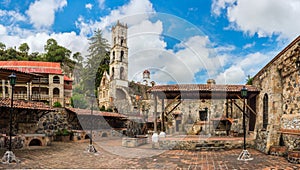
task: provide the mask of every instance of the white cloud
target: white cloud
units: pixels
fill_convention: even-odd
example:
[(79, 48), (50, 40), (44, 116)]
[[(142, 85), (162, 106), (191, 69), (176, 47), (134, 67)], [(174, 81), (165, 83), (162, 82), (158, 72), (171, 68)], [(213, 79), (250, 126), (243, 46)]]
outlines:
[(51, 26), (54, 22), (55, 17), (55, 13), (56, 11), (61, 9), (67, 5), (67, 1), (65, 0), (38, 0), (33, 3), (31, 3), (29, 8), (26, 12), (30, 19), (30, 23), (32, 23), (34, 27), (39, 29), (42, 28), (47, 28)]
[[(261, 52), (257, 52), (255, 53), (251, 53), (247, 55), (242, 59), (238, 60), (233, 60), (236, 62), (232, 64), (232, 65), (217, 76), (216, 77), (216, 82), (220, 84), (245, 84), (245, 81), (248, 75), (253, 76), (258, 73), (258, 71), (266, 65), (276, 54), (276, 52), (270, 52), (265, 54), (259, 53)], [(230, 57), (234, 59), (234, 56)]]
[(249, 1), (243, 0), (213, 0), (212, 11), (215, 15), (220, 15), (222, 9), (226, 9), (226, 14), (228, 19), (232, 25), (228, 28), (233, 28), (237, 30), (240, 30), (252, 36), (256, 34), (260, 37), (266, 37), (275, 35), (279, 35), (281, 39), (282, 38), (294, 39), (299, 33), (300, 26), (300, 22), (298, 22), (300, 14), (300, 0), (253, 0)]
[(249, 43), (244, 45), (243, 48), (244, 49), (246, 49), (254, 47), (256, 43), (254, 41), (253, 43)]
[(12, 24), (19, 21), (25, 21), (26, 19), (27, 18), (23, 15), (15, 11), (11, 11), (3, 10), (0, 9), (0, 14), (1, 20), (6, 22), (8, 24)]
[(105, 0), (98, 0), (100, 9), (104, 9), (105, 7)]
[(4, 35), (8, 32), (7, 31), (6, 27), (0, 24), (0, 36), (3, 35)]
[(85, 20), (82, 16), (77, 19), (76, 26), (81, 30), (80, 34), (85, 35), (90, 35), (92, 34), (94, 30), (99, 29), (105, 30), (108, 26), (110, 26), (118, 20), (129, 25), (129, 26), (133, 25), (138, 24), (143, 21), (148, 19), (150, 15), (154, 12), (155, 12), (150, 1), (148, 0), (131, 0), (129, 3), (119, 7), (118, 8), (111, 11), (109, 15), (100, 18), (100, 21), (85, 21)]
[(90, 3), (89, 3), (85, 5), (85, 8), (90, 9), (92, 9), (93, 5)]
[(245, 73), (243, 69), (239, 66), (235, 65), (232, 65), (231, 67), (227, 69), (222, 73), (219, 74), (216, 78), (216, 83), (219, 84), (238, 84), (243, 83), (244, 80), (245, 82)]

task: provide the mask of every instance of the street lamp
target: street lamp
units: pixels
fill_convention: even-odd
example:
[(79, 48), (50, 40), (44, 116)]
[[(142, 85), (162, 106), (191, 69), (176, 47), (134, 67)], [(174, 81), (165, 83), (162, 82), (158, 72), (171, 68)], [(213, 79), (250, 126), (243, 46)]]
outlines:
[(243, 99), (243, 131), (244, 139), (243, 150), (240, 154), (238, 158), (238, 160), (246, 161), (251, 160), (253, 160), (253, 157), (252, 159), (250, 154), (246, 149), (246, 131), (245, 116), (246, 116), (245, 113), (245, 99), (247, 98), (248, 94), (247, 95), (248, 91), (247, 89), (244, 85), (243, 88), (241, 90), (241, 96)]
[(9, 76), (8, 77), (10, 81), (10, 84), (12, 88), (11, 93), (11, 104), (10, 108), (9, 129), (9, 150), (5, 152), (4, 157), (3, 155), (2, 161), (3, 163), (7, 163), (18, 162), (18, 161), (13, 152), (12, 151), (12, 122), (13, 106), (13, 99), (14, 89), (16, 82), (16, 77), (15, 73), (13, 73)]
[(91, 120), (90, 124), (91, 122), (90, 135), (90, 141), (89, 145), (87, 149), (88, 152), (93, 153), (97, 153), (97, 151), (93, 145), (93, 139), (92, 141), (93, 135), (93, 131), (92, 133), (93, 129), (93, 120), (94, 122), (93, 115), (93, 103), (95, 95), (92, 94), (90, 97), (91, 97), (91, 119), (89, 120)]

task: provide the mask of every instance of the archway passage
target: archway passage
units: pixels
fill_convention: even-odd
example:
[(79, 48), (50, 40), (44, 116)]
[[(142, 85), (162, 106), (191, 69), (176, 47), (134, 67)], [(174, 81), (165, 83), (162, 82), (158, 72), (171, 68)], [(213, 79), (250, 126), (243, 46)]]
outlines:
[(108, 137), (107, 133), (102, 133), (102, 137)]
[(89, 134), (86, 134), (84, 139), (90, 139), (90, 138)]
[(32, 139), (29, 144), (29, 146), (42, 146), (42, 142), (38, 139)]

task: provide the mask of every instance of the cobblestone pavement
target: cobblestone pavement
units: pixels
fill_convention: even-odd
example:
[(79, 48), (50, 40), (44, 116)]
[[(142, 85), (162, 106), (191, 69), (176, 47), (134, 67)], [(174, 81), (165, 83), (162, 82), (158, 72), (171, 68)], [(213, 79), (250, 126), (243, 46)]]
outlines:
[[(237, 149), (226, 151), (197, 151), (175, 150), (166, 150), (166, 151), (151, 149), (150, 144), (137, 148), (125, 148), (120, 146), (121, 142), (120, 140), (108, 140), (103, 142), (96, 142), (95, 146), (98, 150), (98, 154), (93, 154), (85, 152), (85, 151), (88, 146), (88, 141), (82, 142), (71, 142), (69, 143), (53, 142), (51, 146), (44, 147), (34, 146), (27, 149), (15, 150), (13, 151), (21, 163), (4, 164), (0, 164), (1, 169), (15, 168), (22, 169), (30, 169), (35, 168), (42, 169), (46, 168), (48, 169), (52, 168), (59, 169), (67, 168), (72, 169), (86, 169), (90, 168), (97, 169), (105, 169), (109, 168), (120, 169), (197, 169), (204, 170), (208, 169), (219, 170), (227, 169), (232, 170), (236, 169), (243, 170), (247, 169), (251, 170), (264, 169), (262, 170), (273, 169), (288, 169), (293, 170), (300, 169), (300, 164), (290, 164), (285, 158), (267, 155), (252, 149), (248, 149), (254, 159), (251, 161), (237, 161), (237, 158), (242, 150)], [(4, 155), (5, 150), (1, 148), (0, 155)]]

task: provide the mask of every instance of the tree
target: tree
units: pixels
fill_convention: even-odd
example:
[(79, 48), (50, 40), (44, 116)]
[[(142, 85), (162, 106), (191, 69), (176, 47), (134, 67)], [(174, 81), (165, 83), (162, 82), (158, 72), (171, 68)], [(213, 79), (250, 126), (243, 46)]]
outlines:
[(19, 46), (18, 50), (19, 48), (20, 52), (25, 53), (27, 56), (28, 54), (28, 52), (30, 48), (29, 47), (27, 43), (23, 43)]
[(71, 105), (73, 108), (77, 108), (86, 109), (88, 106), (88, 104), (86, 100), (85, 99), (84, 95), (82, 94), (80, 94), (76, 93), (75, 95), (74, 93), (71, 99)]
[(46, 44), (44, 47), (44, 48), (46, 52), (45, 57), (46, 57), (46, 61), (55, 62), (60, 62), (63, 70), (64, 70), (65, 73), (69, 75), (72, 74), (73, 70), (75, 66), (76, 62), (70, 59), (71, 51), (68, 49), (59, 45), (58, 44), (56, 40), (52, 38), (48, 39)]
[(98, 30), (95, 31), (93, 36), (89, 39), (89, 46), (88, 50), (89, 54), (87, 60), (85, 68), (83, 71), (82, 76), (82, 81), (84, 89), (86, 93), (86, 94), (90, 94), (94, 92), (97, 88), (99, 84), (97, 73), (99, 66), (101, 66), (101, 63), (105, 63), (106, 59), (109, 55), (109, 46), (108, 42), (102, 35), (102, 31), (98, 29)]
[(83, 58), (80, 52), (77, 52), (73, 54), (73, 59), (77, 60), (76, 61), (76, 64), (73, 72), (74, 78), (74, 82), (75, 84), (79, 84), (80, 82), (80, 78), (82, 74), (83, 64)]
[(0, 50), (3, 51), (6, 49), (6, 45), (4, 43), (0, 42)]
[(246, 84), (248, 85), (252, 85), (253, 79), (253, 78), (252, 76), (251, 78), (249, 74), (246, 80)]

